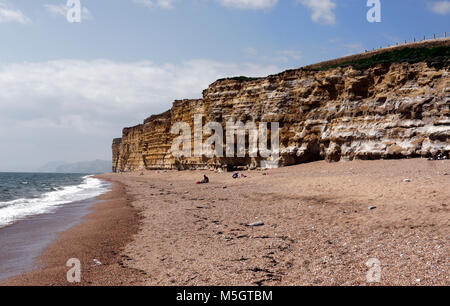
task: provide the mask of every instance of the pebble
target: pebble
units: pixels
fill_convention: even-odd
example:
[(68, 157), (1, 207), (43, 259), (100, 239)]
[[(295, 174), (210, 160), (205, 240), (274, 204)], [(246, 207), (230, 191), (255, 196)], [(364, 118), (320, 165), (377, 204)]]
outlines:
[(95, 259), (93, 259), (94, 263), (98, 265), (102, 265), (102, 264), (99, 260)]
[(252, 223), (245, 225), (250, 227), (263, 226), (264, 224), (264, 222), (260, 221)]

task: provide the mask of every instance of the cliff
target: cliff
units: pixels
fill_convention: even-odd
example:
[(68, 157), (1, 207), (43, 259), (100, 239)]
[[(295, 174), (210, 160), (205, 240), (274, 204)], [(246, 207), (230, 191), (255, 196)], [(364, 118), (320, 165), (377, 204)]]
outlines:
[[(434, 156), (440, 154), (450, 157), (450, 85), (448, 51), (446, 46), (445, 55), (430, 60), (411, 60), (373, 63), (363, 68), (350, 64), (332, 68), (320, 69), (304, 68), (291, 70), (264, 78), (253, 79), (239, 78), (218, 80), (203, 91), (203, 99), (175, 101), (171, 110), (163, 114), (147, 118), (143, 124), (123, 130), (122, 139), (115, 139), (113, 143), (113, 171), (137, 171), (143, 169), (163, 169), (190, 168), (201, 169), (222, 167), (233, 168), (258, 168), (265, 157), (174, 157), (171, 151), (172, 142), (179, 136), (171, 133), (172, 126), (178, 122), (187, 122), (193, 131), (195, 114), (203, 114), (202, 124), (209, 122), (220, 122), (224, 127), (228, 120), (247, 122), (280, 122), (280, 154), (277, 160), (279, 167), (323, 159), (330, 161), (361, 159), (381, 159)], [(194, 143), (193, 134), (189, 142)]]

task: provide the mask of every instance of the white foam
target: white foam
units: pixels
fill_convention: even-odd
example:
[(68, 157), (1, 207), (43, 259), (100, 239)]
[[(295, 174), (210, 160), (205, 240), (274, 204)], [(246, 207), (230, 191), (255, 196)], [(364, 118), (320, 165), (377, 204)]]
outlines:
[(59, 188), (55, 191), (51, 191), (43, 194), (38, 198), (26, 199), (28, 198), (22, 198), (7, 202), (0, 202), (0, 228), (12, 224), (17, 221), (29, 216), (47, 213), (51, 213), (60, 206), (69, 203), (88, 199), (96, 197), (108, 191), (109, 189), (109, 185), (104, 183), (100, 180), (89, 176), (85, 176), (82, 183), (78, 185)]

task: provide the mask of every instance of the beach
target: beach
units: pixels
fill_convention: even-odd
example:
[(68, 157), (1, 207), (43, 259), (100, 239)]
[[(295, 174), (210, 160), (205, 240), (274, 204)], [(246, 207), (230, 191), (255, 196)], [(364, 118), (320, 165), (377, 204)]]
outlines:
[[(89, 207), (89, 214), (83, 218), (82, 222), (59, 234), (57, 236), (36, 260), (34, 266), (39, 268), (27, 273), (4, 280), (0, 285), (13, 286), (56, 286), (79, 285), (131, 285), (139, 278), (139, 272), (125, 267), (121, 262), (127, 259), (121, 255), (120, 250), (130, 241), (133, 234), (137, 232), (140, 218), (137, 214), (136, 209), (131, 206), (132, 197), (127, 195), (122, 184), (112, 180), (112, 190), (98, 198), (97, 203)], [(76, 258), (81, 261), (81, 283), (68, 283), (67, 274), (70, 268), (65, 265), (70, 258)], [(25, 219), (27, 226), (31, 226)], [(95, 263), (94, 259), (102, 264)]]
[[(149, 171), (129, 173), (104, 174), (97, 177), (113, 183), (112, 191), (100, 197), (102, 201), (94, 206), (83, 222), (62, 233), (40, 256), (43, 268), (5, 281), (5, 285), (70, 285), (66, 279), (66, 261), (70, 258), (79, 258), (82, 264), (81, 285), (346, 285), (450, 285), (448, 255), (450, 251), (450, 161), (429, 161), (425, 159), (406, 159), (328, 163), (323, 161), (270, 170), (239, 172), (247, 177), (232, 179), (232, 173), (218, 173), (211, 171)], [(378, 283), (368, 283), (367, 274), (370, 268), (366, 264), (374, 259), (380, 264), (380, 278)], [(210, 178), (209, 184), (196, 184), (205, 174)]]
[(22, 219), (11, 225), (0, 228), (0, 282), (4, 279), (31, 271), (41, 266), (41, 264), (35, 260), (47, 247), (51, 243), (58, 237), (58, 233), (63, 232), (82, 222), (84, 217), (89, 213), (89, 208), (96, 203), (95, 199), (89, 199), (87, 200), (73, 202), (61, 207), (54, 212), (36, 215)]

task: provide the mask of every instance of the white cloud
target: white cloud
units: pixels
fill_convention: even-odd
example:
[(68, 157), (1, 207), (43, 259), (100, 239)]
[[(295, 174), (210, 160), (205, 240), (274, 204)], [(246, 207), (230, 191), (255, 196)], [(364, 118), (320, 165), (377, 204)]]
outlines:
[(296, 50), (280, 50), (282, 51), (277, 51), (277, 53), (283, 61), (287, 62), (292, 59), (295, 60), (299, 60), (302, 58), (302, 54), (300, 51)]
[(65, 160), (70, 161), (112, 158), (110, 148), (112, 139), (121, 136), (122, 127), (139, 124), (148, 116), (168, 110), (175, 99), (201, 97), (203, 89), (218, 78), (243, 75), (252, 76), (263, 76), (281, 71), (277, 65), (261, 65), (249, 63), (233, 63), (199, 59), (179, 63), (157, 64), (148, 61), (132, 62), (118, 62), (107, 60), (60, 60), (45, 62), (30, 63), (0, 64), (0, 138), (2, 142), (0, 153), (0, 170), (30, 171), (51, 160)]
[(363, 44), (362, 44), (358, 42), (351, 42), (349, 43), (344, 43), (343, 42), (342, 47), (346, 49), (349, 55), (352, 54), (354, 54), (361, 53), (365, 51)]
[(429, 2), (428, 4), (428, 8), (433, 12), (437, 14), (443, 15), (447, 15), (450, 14), (450, 1), (438, 1), (434, 2)]
[(278, 0), (218, 0), (223, 6), (241, 9), (268, 9), (274, 7), (278, 2)]
[(171, 0), (158, 0), (157, 2), (159, 7), (167, 9), (169, 9), (173, 8), (173, 1)]
[(172, 102), (176, 99), (201, 97), (202, 90), (218, 78), (243, 75), (252, 76), (265, 76), (279, 71), (279, 67), (272, 65), (243, 64), (203, 60), (189, 60), (178, 64), (166, 64), (158, 65), (148, 61), (125, 63), (103, 60), (86, 61), (76, 60), (61, 60), (39, 63), (21, 63), (0, 65), (0, 130), (0, 138), (9, 135), (11, 130), (20, 131), (20, 127), (31, 133), (35, 130), (69, 130), (73, 133), (107, 135), (108, 140), (114, 136), (120, 136), (121, 129), (126, 125), (137, 124), (146, 117), (170, 108)]
[(334, 11), (336, 7), (336, 3), (332, 0), (298, 0), (296, 1), (312, 10), (312, 19), (314, 22), (332, 25), (336, 23), (336, 19)]
[[(337, 52), (336, 56), (344, 56), (356, 54), (366, 51), (365, 46), (360, 42), (352, 41), (348, 41), (344, 39), (337, 37), (338, 38), (333, 38), (328, 40), (330, 46)], [(329, 48), (327, 48), (325, 52), (329, 53)]]
[(149, 8), (159, 7), (165, 9), (172, 9), (174, 6), (174, 0), (134, 0), (135, 3), (140, 4)]
[[(243, 9), (268, 9), (274, 7), (278, 2), (278, 0), (214, 0), (218, 2), (223, 6), (232, 8)], [(136, 3), (144, 6), (149, 8), (153, 8), (158, 7), (164, 9), (170, 9), (174, 8), (176, 0), (132, 0)]]
[(44, 6), (48, 12), (49, 11), (52, 14), (56, 16), (57, 15), (66, 16), (67, 12), (68, 9), (66, 5), (63, 4), (59, 5), (44, 4)]
[(31, 20), (23, 14), (20, 10), (12, 8), (12, 7), (5, 2), (0, 2), (0, 23), (5, 23), (14, 22), (22, 24), (27, 24), (31, 23)]
[[(48, 4), (44, 4), (45, 9), (53, 15), (56, 16), (62, 16), (66, 18), (69, 8), (64, 4), (56, 5)], [(82, 7), (81, 14), (81, 19), (84, 20), (89, 20), (93, 19), (92, 13), (85, 7)]]
[(278, 50), (271, 52), (271, 54), (266, 53), (266, 54), (261, 53), (256, 49), (252, 47), (248, 47), (243, 50), (245, 55), (250, 58), (256, 59), (260, 62), (271, 63), (287, 63), (293, 61), (299, 61), (303, 56), (301, 51), (293, 49)]

